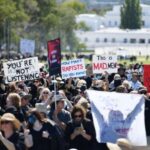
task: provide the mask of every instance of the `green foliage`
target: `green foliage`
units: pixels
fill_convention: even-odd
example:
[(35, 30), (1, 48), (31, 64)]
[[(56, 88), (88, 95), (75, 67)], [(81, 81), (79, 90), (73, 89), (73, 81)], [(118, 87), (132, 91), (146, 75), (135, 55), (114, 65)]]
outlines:
[(86, 25), (85, 22), (82, 21), (80, 22), (76, 25), (76, 29), (79, 30), (85, 31), (89, 31), (91, 28)]
[(86, 9), (85, 5), (86, 6), (83, 2), (82, 4), (79, 0), (69, 0), (63, 3), (64, 8), (65, 7), (74, 9), (77, 14), (81, 14), (81, 13), (85, 12), (85, 7)]
[[(36, 48), (40, 50), (41, 46), (46, 46), (47, 41), (53, 39), (60, 37), (61, 39), (62, 45), (62, 49), (64, 49), (69, 46), (71, 50), (75, 50), (78, 46), (78, 41), (75, 36), (74, 30), (77, 26), (75, 20), (75, 16), (79, 13), (81, 13), (85, 11), (85, 5), (77, 0), (73, 0), (62, 3), (58, 5), (55, 0), (0, 0), (0, 46), (5, 43), (8, 44), (9, 42), (18, 46), (19, 44), (20, 38), (26, 38), (36, 40)], [(7, 41), (8, 36), (9, 34), (10, 42)], [(6, 41), (2, 40), (6, 38)], [(81, 25), (82, 27), (85, 25)]]
[(141, 12), (140, 1), (138, 0), (125, 0), (125, 2), (123, 6), (122, 8), (121, 6), (121, 25), (120, 27), (124, 29), (140, 29), (142, 24), (141, 17)]

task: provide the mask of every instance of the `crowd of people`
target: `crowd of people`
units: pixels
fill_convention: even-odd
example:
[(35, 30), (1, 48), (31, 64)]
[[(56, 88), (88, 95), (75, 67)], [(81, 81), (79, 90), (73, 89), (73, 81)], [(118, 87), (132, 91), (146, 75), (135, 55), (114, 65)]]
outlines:
[[(84, 150), (100, 150), (119, 149), (123, 147), (127, 149), (131, 149), (131, 145), (127, 139), (117, 139), (116, 144), (110, 143), (98, 143), (96, 140), (96, 135), (91, 112), (90, 103), (87, 96), (86, 91), (88, 89), (99, 91), (106, 91), (124, 93), (143, 94), (145, 98), (145, 123), (147, 136), (150, 136), (150, 96), (146, 88), (143, 84), (143, 69), (142, 65), (137, 65), (124, 66), (120, 65), (118, 69), (118, 73), (110, 74), (106, 73), (97, 75), (89, 74), (85, 77), (79, 78), (70, 78), (66, 80), (62, 79), (60, 75), (55, 78), (41, 68), (41, 75), (39, 79), (28, 81), (12, 82), (6, 85), (2, 74), (0, 77), (0, 126), (0, 150), (67, 150), (71, 149)], [(87, 64), (87, 70), (88, 72), (91, 66)]]

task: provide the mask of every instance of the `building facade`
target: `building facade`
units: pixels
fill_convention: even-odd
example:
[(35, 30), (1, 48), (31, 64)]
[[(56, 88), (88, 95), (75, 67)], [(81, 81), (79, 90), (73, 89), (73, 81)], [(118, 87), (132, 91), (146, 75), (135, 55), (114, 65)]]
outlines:
[(132, 30), (124, 30), (117, 28), (104, 28), (106, 29), (102, 29), (95, 31), (90, 31), (86, 32), (80, 31), (76, 31), (76, 35), (81, 43), (84, 43), (89, 50), (94, 50), (95, 48), (104, 47), (117, 47), (124, 46), (131, 47), (135, 46), (140, 47), (138, 46), (150, 47), (150, 29)]
[[(86, 25), (90, 27), (92, 30), (96, 30), (102, 28), (100, 27), (105, 27), (107, 28), (112, 27), (110, 28), (120, 27), (120, 11), (121, 5), (115, 5), (112, 10), (107, 12), (103, 17), (97, 15), (91, 14), (83, 14), (79, 15), (76, 17), (76, 21), (78, 22), (82, 21), (86, 23)], [(150, 28), (150, 10), (149, 12), (150, 8), (150, 5), (141, 4), (142, 10), (142, 20), (143, 28)]]

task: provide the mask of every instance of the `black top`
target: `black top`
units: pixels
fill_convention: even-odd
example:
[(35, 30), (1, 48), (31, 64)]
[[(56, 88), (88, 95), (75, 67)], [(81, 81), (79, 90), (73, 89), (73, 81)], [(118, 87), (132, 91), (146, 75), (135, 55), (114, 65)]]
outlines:
[[(59, 143), (60, 134), (58, 130), (56, 125), (53, 125), (49, 122), (45, 122), (44, 124), (43, 122), (43, 127), (40, 129), (42, 130), (36, 131), (32, 128), (30, 130), (30, 134), (32, 135), (33, 139), (33, 145), (30, 149), (29, 147), (29, 150), (59, 150), (61, 149)], [(46, 138), (42, 137), (42, 135), (43, 131), (47, 131), (49, 134), (49, 138)]]
[(66, 131), (65, 136), (66, 134), (66, 139), (69, 145), (69, 148), (75, 148), (79, 150), (91, 150), (93, 149), (93, 145), (95, 142), (95, 130), (93, 125), (91, 121), (89, 120), (83, 120), (82, 122), (82, 126), (86, 132), (87, 134), (91, 135), (92, 139), (90, 141), (86, 140), (82, 135), (75, 136), (77, 137), (73, 140), (70, 139), (71, 134), (73, 133), (75, 128), (77, 127), (75, 123), (72, 121), (67, 124)]
[[(13, 143), (16, 149), (17, 150), (25, 150), (24, 139), (24, 135), (18, 132), (15, 132), (12, 136), (8, 138), (9, 141)], [(8, 150), (1, 141), (0, 142), (0, 150)]]

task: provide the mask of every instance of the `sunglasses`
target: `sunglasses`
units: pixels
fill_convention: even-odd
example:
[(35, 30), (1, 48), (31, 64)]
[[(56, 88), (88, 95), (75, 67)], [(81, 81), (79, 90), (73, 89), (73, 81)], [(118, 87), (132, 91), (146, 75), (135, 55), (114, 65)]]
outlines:
[(9, 121), (1, 121), (1, 124), (9, 124), (11, 122)]
[(83, 116), (81, 115), (75, 115), (74, 118), (81, 118)]
[(43, 92), (43, 94), (50, 94), (47, 92)]

